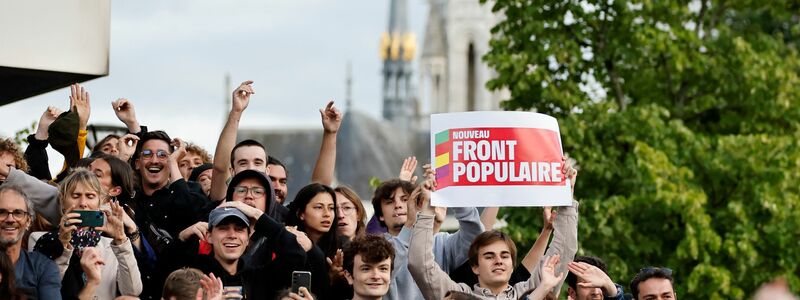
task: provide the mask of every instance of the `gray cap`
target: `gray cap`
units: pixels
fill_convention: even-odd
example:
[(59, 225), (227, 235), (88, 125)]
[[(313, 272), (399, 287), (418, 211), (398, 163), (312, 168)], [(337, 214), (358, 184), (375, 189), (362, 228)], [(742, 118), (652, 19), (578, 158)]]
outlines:
[(236, 217), (243, 222), (249, 227), (250, 225), (249, 219), (243, 212), (236, 208), (232, 207), (218, 207), (210, 212), (209, 217), (209, 227), (217, 226), (220, 222), (229, 217)]

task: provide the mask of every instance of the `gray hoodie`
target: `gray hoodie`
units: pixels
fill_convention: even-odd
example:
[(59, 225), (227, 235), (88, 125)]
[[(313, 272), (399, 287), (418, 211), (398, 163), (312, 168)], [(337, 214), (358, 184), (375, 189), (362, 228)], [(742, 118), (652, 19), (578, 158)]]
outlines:
[[(493, 299), (516, 300), (525, 292), (538, 286), (540, 281), (541, 266), (547, 257), (557, 254), (561, 254), (561, 260), (555, 271), (556, 275), (566, 273), (568, 263), (572, 261), (577, 250), (577, 226), (578, 218), (577, 209), (578, 203), (573, 200), (573, 206), (558, 207), (558, 216), (554, 223), (554, 237), (552, 242), (545, 254), (531, 273), (529, 280), (508, 287), (498, 295), (494, 295), (489, 289), (481, 288), (477, 283), (473, 288), (463, 283), (457, 283), (451, 280), (447, 273), (441, 270), (431, 255), (425, 250), (430, 249), (435, 239), (431, 239), (433, 224), (433, 215), (419, 214), (412, 233), (408, 258), (408, 269), (422, 292), (425, 300), (443, 299), (447, 292), (454, 290), (470, 293), (482, 299)], [(459, 250), (466, 254), (469, 246)], [(552, 290), (559, 291), (561, 283)]]
[[(471, 207), (469, 208), (452, 208), (459, 225), (459, 230), (453, 234), (441, 232), (433, 235), (433, 255), (436, 263), (449, 273), (467, 261), (468, 257), (467, 250), (476, 236), (484, 231), (477, 208)], [(392, 236), (387, 233), (385, 237), (392, 243), (396, 252), (390, 287), (388, 292), (382, 299), (389, 300), (411, 300), (422, 299), (423, 295), (409, 272), (408, 263), (409, 243), (413, 230), (404, 226), (398, 236)]]
[(34, 205), (35, 212), (39, 214), (52, 224), (59, 224), (62, 215), (58, 189), (57, 187), (50, 185), (17, 169), (11, 169), (7, 178), (3, 184), (14, 185), (20, 187), (27, 194), (28, 198)]

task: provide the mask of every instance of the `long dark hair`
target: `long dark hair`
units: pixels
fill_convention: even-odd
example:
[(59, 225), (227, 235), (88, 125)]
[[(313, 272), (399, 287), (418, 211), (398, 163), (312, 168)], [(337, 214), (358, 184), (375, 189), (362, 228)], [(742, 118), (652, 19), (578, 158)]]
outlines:
[(331, 257), (335, 256), (337, 249), (341, 249), (337, 231), (338, 215), (338, 208), (336, 204), (336, 196), (334, 190), (329, 186), (318, 183), (312, 183), (300, 189), (292, 202), (288, 205), (289, 213), (287, 225), (292, 226), (297, 226), (298, 230), (307, 232), (306, 225), (300, 218), (300, 214), (304, 212), (311, 199), (317, 195), (323, 193), (328, 193), (333, 201), (334, 207), (334, 212), (333, 219), (330, 230), (322, 235), (316, 245), (324, 252), (326, 256)]
[(130, 203), (130, 199), (134, 196), (135, 191), (134, 188), (135, 184), (134, 177), (135, 176), (133, 170), (129, 164), (114, 156), (100, 152), (93, 155), (94, 160), (101, 159), (109, 164), (111, 172), (111, 180), (113, 186), (119, 186), (121, 189), (121, 193), (117, 196), (119, 201), (122, 203)]
[(0, 274), (2, 274), (2, 280), (0, 280), (0, 299), (17, 299), (18, 297), (17, 292), (15, 286), (15, 267), (6, 253), (6, 249), (2, 248), (0, 251)]

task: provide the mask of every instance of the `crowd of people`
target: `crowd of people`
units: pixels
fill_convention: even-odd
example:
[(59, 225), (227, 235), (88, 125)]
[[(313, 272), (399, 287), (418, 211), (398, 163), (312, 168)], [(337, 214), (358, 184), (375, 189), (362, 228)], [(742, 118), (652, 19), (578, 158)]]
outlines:
[[(320, 111), (323, 128), (322, 145), (309, 183), (296, 192), (296, 198), (287, 200), (289, 173), (279, 159), (269, 155), (266, 146), (255, 140), (237, 141), (238, 124), (254, 93), (252, 80), (244, 82), (233, 91), (231, 109), (212, 156), (203, 148), (139, 124), (132, 101), (122, 99), (112, 102), (112, 109), (129, 133), (105, 136), (86, 154), (87, 125), (92, 111), (89, 92), (77, 84), (70, 87), (70, 108), (64, 112), (48, 107), (24, 150), (11, 139), (0, 139), (0, 248), (0, 299), (380, 299), (400, 300), (423, 299), (676, 299), (671, 269), (659, 267), (643, 267), (625, 289), (607, 275), (607, 266), (600, 257), (578, 256), (578, 201), (570, 206), (543, 208), (544, 226), (534, 244), (518, 262), (517, 248), (509, 234), (493, 229), (499, 208), (450, 208), (459, 225), (455, 233), (441, 232), (448, 208), (431, 206), (430, 195), (436, 188), (434, 171), (427, 165), (418, 170), (416, 158), (410, 157), (401, 164), (398, 177), (382, 182), (370, 196), (375, 215), (368, 217), (360, 196), (345, 185), (334, 186), (337, 135), (343, 115), (331, 102)], [(64, 156), (63, 170), (54, 176), (49, 168), (48, 145)], [(564, 175), (571, 179), (573, 191), (577, 172), (565, 159)], [(304, 274), (310, 274), (310, 280), (296, 280)], [(559, 295), (566, 280), (566, 295)]]

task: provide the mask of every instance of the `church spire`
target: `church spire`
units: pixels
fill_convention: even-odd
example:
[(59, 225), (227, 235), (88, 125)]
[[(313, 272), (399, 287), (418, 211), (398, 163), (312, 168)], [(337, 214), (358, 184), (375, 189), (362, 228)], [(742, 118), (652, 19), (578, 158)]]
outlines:
[(407, 13), (408, 9), (407, 0), (391, 0), (388, 30), (381, 35), (380, 56), (383, 61), (383, 118), (393, 122), (403, 129), (410, 129), (414, 109), (411, 79), (412, 71), (412, 66), (411, 62), (414, 58), (416, 47), (416, 38), (414, 33), (409, 30)]

